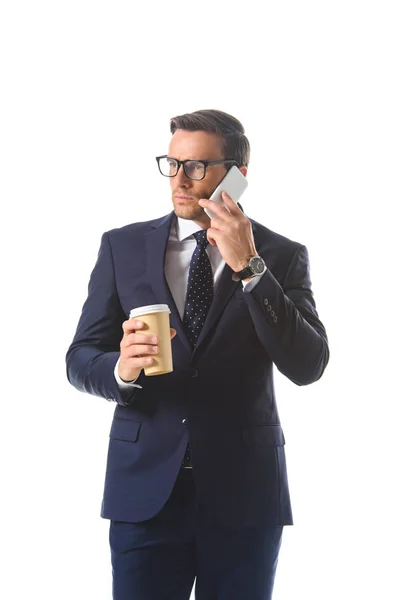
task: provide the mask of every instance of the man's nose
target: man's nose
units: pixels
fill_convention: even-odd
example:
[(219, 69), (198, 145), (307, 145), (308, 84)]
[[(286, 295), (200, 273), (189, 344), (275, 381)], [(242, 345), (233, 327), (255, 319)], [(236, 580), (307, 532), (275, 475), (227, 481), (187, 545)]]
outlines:
[(174, 177), (176, 186), (186, 186), (190, 185), (191, 180), (186, 174), (184, 171), (183, 165), (181, 165), (176, 176)]

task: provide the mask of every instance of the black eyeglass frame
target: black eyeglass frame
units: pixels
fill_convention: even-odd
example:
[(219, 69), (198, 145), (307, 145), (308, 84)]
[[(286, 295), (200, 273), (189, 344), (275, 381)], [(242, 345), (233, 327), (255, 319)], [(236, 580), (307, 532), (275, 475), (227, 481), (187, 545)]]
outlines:
[[(157, 156), (156, 158), (159, 170), (162, 175), (166, 177), (175, 177), (178, 173), (181, 165), (183, 166), (184, 172), (189, 179), (196, 181), (200, 181), (205, 178), (207, 166), (211, 165), (229, 163), (235, 163), (239, 169), (239, 162), (233, 159), (220, 160), (218, 161), (207, 161), (192, 159), (188, 159), (181, 161), (173, 157), (167, 155)], [(204, 168), (204, 173), (203, 177), (199, 179), (195, 179), (191, 177), (186, 171), (185, 166), (187, 162), (197, 162), (203, 164)], [(169, 158), (177, 162), (178, 166), (177, 170), (175, 175), (165, 175), (161, 170), (159, 161), (163, 158)]]

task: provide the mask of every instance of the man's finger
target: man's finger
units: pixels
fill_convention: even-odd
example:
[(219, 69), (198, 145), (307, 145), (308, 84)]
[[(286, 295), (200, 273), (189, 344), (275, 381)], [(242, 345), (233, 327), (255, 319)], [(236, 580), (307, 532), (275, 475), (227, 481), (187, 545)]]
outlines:
[(143, 328), (143, 322), (139, 320), (133, 318), (123, 322), (122, 327), (125, 334), (128, 334), (139, 329)]
[(199, 203), (203, 208), (207, 208), (214, 213), (217, 217), (222, 219), (223, 220), (229, 215), (230, 211), (224, 206), (215, 202), (212, 200), (204, 199), (200, 199)]
[(222, 192), (222, 197), (223, 201), (227, 204), (227, 206), (232, 213), (234, 214), (240, 212), (238, 211), (243, 212), (240, 209), (227, 192), (223, 191)]
[(206, 199), (202, 199), (198, 202), (202, 207), (207, 208), (216, 214), (220, 219), (226, 219), (227, 215), (234, 214), (238, 214), (239, 210), (237, 206), (233, 200), (229, 196), (225, 196), (223, 191), (222, 198), (224, 204), (220, 204), (211, 200)]

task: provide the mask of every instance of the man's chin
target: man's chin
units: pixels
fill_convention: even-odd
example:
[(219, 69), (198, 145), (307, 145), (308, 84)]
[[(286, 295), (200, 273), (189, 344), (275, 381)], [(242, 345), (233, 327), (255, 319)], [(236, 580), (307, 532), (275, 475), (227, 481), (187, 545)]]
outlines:
[(204, 215), (204, 211), (201, 207), (193, 205), (178, 204), (174, 203), (174, 211), (177, 216), (184, 219), (192, 220), (196, 218), (200, 218)]

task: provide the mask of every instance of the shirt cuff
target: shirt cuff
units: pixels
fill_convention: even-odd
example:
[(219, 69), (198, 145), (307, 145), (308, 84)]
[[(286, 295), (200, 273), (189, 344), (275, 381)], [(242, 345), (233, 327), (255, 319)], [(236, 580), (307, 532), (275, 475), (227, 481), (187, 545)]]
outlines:
[(245, 283), (242, 279), (243, 292), (244, 291), (250, 292), (256, 285), (262, 276), (263, 276), (267, 269), (267, 267), (266, 266), (263, 272), (263, 273), (256, 275), (252, 276), (254, 277)]
[(129, 389), (135, 387), (142, 389), (142, 386), (134, 383), (138, 378), (135, 379), (129, 382), (126, 382), (121, 379), (118, 374), (118, 368), (120, 360), (120, 358), (118, 358), (117, 362), (114, 369), (114, 375), (117, 382), (121, 390), (122, 389)]

